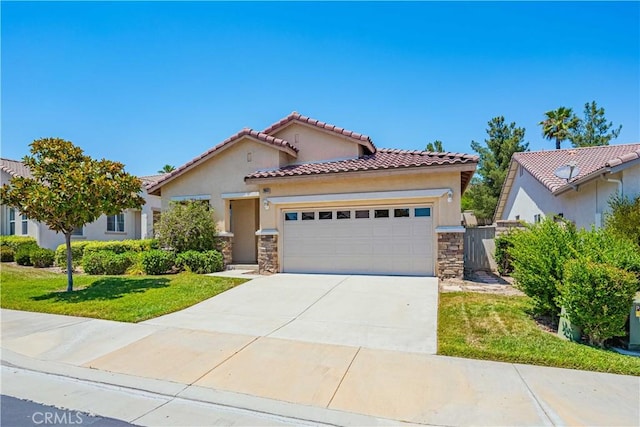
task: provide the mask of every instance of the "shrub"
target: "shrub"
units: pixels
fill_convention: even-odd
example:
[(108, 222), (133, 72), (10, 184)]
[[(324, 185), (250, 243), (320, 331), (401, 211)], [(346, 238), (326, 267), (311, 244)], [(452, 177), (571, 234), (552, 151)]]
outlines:
[(37, 246), (37, 242), (34, 238), (26, 236), (17, 236), (12, 235), (8, 236), (0, 236), (0, 245), (12, 249), (15, 253), (24, 247), (32, 247)]
[(500, 275), (506, 276), (510, 274), (513, 270), (511, 263), (511, 259), (509, 254), (509, 250), (513, 247), (513, 243), (511, 240), (511, 233), (507, 233), (500, 236), (495, 239), (495, 259), (497, 266), (498, 271)]
[(172, 269), (175, 263), (175, 256), (173, 252), (162, 250), (154, 249), (142, 253), (141, 260), (143, 268), (146, 274), (155, 275), (166, 274)]
[(157, 229), (160, 244), (165, 247), (171, 248), (179, 253), (193, 250), (201, 252), (209, 250), (215, 249), (217, 244), (217, 232), (212, 210), (207, 202), (199, 201), (193, 201), (185, 203), (172, 203), (170, 207), (167, 211), (162, 213), (161, 219)]
[(610, 265), (577, 259), (566, 262), (564, 277), (564, 283), (561, 288), (561, 302), (564, 307), (571, 322), (581, 327), (590, 344), (602, 347), (607, 339), (626, 334), (625, 325), (638, 283), (638, 278), (633, 274)]
[(129, 267), (135, 262), (135, 255), (127, 252), (118, 254), (111, 251), (100, 251), (88, 253), (84, 256), (82, 262), (84, 271), (88, 274), (97, 275), (123, 275)]
[(524, 230), (520, 230), (512, 234), (510, 239), (514, 246), (508, 250), (513, 268), (512, 276), (516, 282), (516, 286), (532, 299), (534, 303), (534, 310), (540, 314), (549, 315), (556, 318), (561, 310), (558, 303), (559, 289), (562, 282), (565, 262), (575, 256), (575, 251), (577, 236), (574, 224), (567, 222), (556, 222), (552, 219), (547, 218), (541, 223), (529, 226)]
[(221, 271), (223, 268), (223, 263), (222, 254), (218, 251), (212, 250), (210, 251), (201, 252), (193, 251), (189, 251), (178, 254), (176, 261), (177, 266), (182, 269), (187, 269), (192, 272), (199, 274), (203, 274)]
[[(85, 247), (92, 242), (83, 240), (83, 241), (71, 241), (72, 263), (72, 267), (79, 265), (81, 265)], [(56, 248), (55, 253), (55, 263), (58, 267), (65, 268), (67, 267), (67, 262), (66, 245), (62, 244)]]
[(15, 252), (15, 261), (18, 265), (27, 266), (32, 266), (31, 257), (31, 252), (38, 248), (37, 246), (23, 246)]
[(578, 234), (577, 254), (582, 260), (609, 264), (617, 268), (634, 273), (640, 278), (640, 247), (635, 245), (631, 240), (619, 238), (617, 234), (610, 229), (606, 228), (591, 231), (581, 230)]
[(608, 202), (611, 209), (611, 213), (605, 216), (605, 220), (606, 228), (610, 229), (617, 237), (631, 240), (635, 244), (640, 248), (640, 195), (636, 196), (634, 200), (617, 194)]
[(30, 261), (33, 266), (37, 268), (46, 268), (51, 267), (54, 263), (55, 255), (55, 251), (49, 249), (41, 248), (36, 248), (31, 251), (30, 256)]
[(156, 249), (159, 245), (155, 239), (145, 239), (145, 240), (97, 241), (89, 241), (84, 248), (84, 254), (93, 253), (103, 251), (109, 251), (118, 254), (128, 252), (140, 252), (152, 249)]
[(0, 262), (13, 262), (15, 253), (14, 250), (9, 247), (5, 246), (0, 246)]

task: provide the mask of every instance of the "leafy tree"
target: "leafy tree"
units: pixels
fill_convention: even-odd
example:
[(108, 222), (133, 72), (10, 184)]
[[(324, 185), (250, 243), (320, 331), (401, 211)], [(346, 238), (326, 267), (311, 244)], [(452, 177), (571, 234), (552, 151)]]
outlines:
[(201, 252), (215, 249), (217, 242), (217, 229), (212, 210), (207, 202), (201, 201), (190, 201), (185, 203), (177, 202), (173, 202), (168, 210), (162, 213), (161, 219), (158, 228), (158, 239), (161, 245), (172, 248), (178, 253), (193, 250)]
[(615, 128), (612, 122), (607, 122), (604, 108), (598, 106), (594, 100), (590, 103), (586, 103), (584, 109), (584, 119), (578, 119), (576, 127), (569, 135), (568, 137), (574, 147), (585, 147), (592, 146), (609, 145), (609, 141), (618, 137), (621, 131), (622, 125)]
[(429, 143), (428, 143), (425, 149), (426, 151), (433, 152), (442, 152), (446, 151), (444, 150), (442, 141), (438, 140), (433, 141), (435, 142)]
[(175, 170), (175, 167), (171, 165), (167, 164), (165, 164), (161, 169), (156, 172), (161, 173), (159, 174), (169, 173)]
[(567, 140), (575, 129), (577, 128), (579, 119), (574, 115), (571, 108), (559, 107), (558, 109), (545, 112), (546, 119), (538, 123), (542, 126), (543, 137), (550, 140), (555, 140), (556, 144), (556, 149), (560, 149), (562, 141)]
[(507, 123), (502, 115), (489, 120), (487, 130), (488, 138), (484, 140), (485, 145), (475, 141), (471, 141), (471, 148), (479, 154), (478, 176), (474, 178), (464, 197), (463, 204), (473, 209), (476, 217), (486, 219), (492, 218), (496, 207), (498, 198), (509, 167), (511, 158), (514, 153), (528, 150), (528, 143), (524, 142), (525, 129), (516, 126), (515, 122)]
[(29, 168), (34, 178), (16, 177), (0, 189), (2, 203), (16, 208), (31, 219), (44, 223), (52, 230), (64, 234), (66, 243), (68, 284), (67, 291), (73, 291), (71, 235), (74, 230), (94, 221), (102, 214), (111, 215), (117, 214), (127, 208), (139, 209), (144, 203), (144, 199), (137, 194), (141, 191), (141, 183), (138, 178), (125, 172), (123, 164), (103, 159), (95, 160), (84, 154), (83, 150), (70, 142), (57, 138), (45, 138), (34, 141), (31, 145), (31, 155), (22, 159)]
[(628, 239), (634, 242), (640, 247), (640, 195), (632, 199), (617, 194), (608, 202), (611, 209), (611, 213), (605, 216), (605, 220), (606, 228), (610, 230), (616, 236), (621, 239)]

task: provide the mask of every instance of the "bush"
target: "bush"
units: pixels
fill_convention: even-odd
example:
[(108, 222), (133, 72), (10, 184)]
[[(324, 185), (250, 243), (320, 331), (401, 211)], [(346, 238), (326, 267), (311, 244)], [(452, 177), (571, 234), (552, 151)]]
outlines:
[(0, 262), (13, 262), (15, 253), (14, 250), (9, 247), (5, 246), (0, 246)]
[[(84, 252), (85, 247), (92, 242), (83, 240), (83, 241), (71, 241), (72, 263), (72, 267), (79, 265), (81, 265), (82, 259)], [(61, 244), (56, 248), (55, 253), (55, 264), (59, 267), (66, 268), (67, 266), (66, 244)]]
[(640, 248), (640, 195), (636, 196), (633, 200), (629, 198), (621, 196), (617, 194), (608, 202), (611, 209), (611, 213), (605, 216), (605, 221), (606, 227), (612, 231), (617, 237), (630, 240)]
[(103, 251), (109, 251), (118, 254), (128, 252), (141, 252), (158, 248), (158, 242), (154, 239), (147, 239), (143, 240), (123, 240), (119, 241), (115, 240), (111, 241), (89, 241), (84, 248), (84, 254), (93, 253)]
[(221, 271), (223, 268), (222, 254), (215, 250), (205, 252), (189, 251), (178, 254), (175, 265), (182, 269), (186, 269), (197, 274), (203, 274)]
[(571, 322), (581, 327), (590, 344), (602, 347), (606, 339), (626, 335), (625, 324), (638, 284), (638, 280), (635, 275), (611, 265), (576, 259), (566, 262), (564, 277), (564, 283), (561, 289), (561, 302), (564, 307)]
[(640, 247), (636, 246), (630, 239), (620, 239), (617, 234), (610, 229), (606, 228), (591, 231), (581, 230), (578, 234), (577, 254), (582, 260), (609, 264), (617, 268), (634, 273), (640, 278)]
[(23, 246), (15, 252), (15, 261), (18, 265), (27, 266), (32, 266), (31, 257), (31, 253), (36, 249), (38, 249), (37, 245), (35, 246)]
[(538, 313), (556, 318), (560, 312), (560, 307), (558, 303), (559, 291), (563, 279), (564, 267), (565, 262), (575, 256), (576, 250), (577, 233), (573, 224), (568, 222), (556, 222), (552, 219), (547, 218), (541, 223), (529, 226), (524, 230), (519, 230), (511, 235), (510, 239), (514, 246), (508, 250), (513, 268), (512, 278), (514, 277), (516, 286), (532, 299), (534, 303), (534, 310)]
[(217, 241), (217, 231), (212, 209), (207, 202), (199, 201), (192, 201), (185, 203), (172, 203), (167, 211), (162, 213), (160, 223), (157, 228), (160, 244), (164, 247), (171, 248), (177, 252), (180, 253), (192, 250), (200, 252), (216, 249)]
[(500, 275), (504, 276), (508, 276), (513, 270), (511, 263), (511, 259), (509, 254), (509, 250), (513, 247), (513, 243), (511, 240), (511, 233), (507, 233), (500, 236), (495, 239), (495, 259), (497, 266), (498, 271)]
[(128, 252), (118, 254), (111, 251), (88, 252), (83, 258), (82, 263), (85, 273), (95, 275), (123, 275), (129, 267), (134, 264), (136, 255)]
[(9, 236), (0, 236), (0, 246), (7, 247), (11, 249), (16, 253), (24, 247), (32, 247), (37, 246), (37, 242), (34, 238), (26, 236), (15, 236), (11, 235)]
[(54, 263), (55, 255), (55, 251), (49, 249), (41, 248), (36, 248), (31, 251), (30, 256), (30, 261), (33, 266), (37, 268), (46, 268), (51, 267)]
[(173, 252), (162, 250), (154, 249), (142, 253), (141, 260), (143, 268), (146, 274), (155, 275), (166, 274), (172, 269), (175, 263), (175, 256)]

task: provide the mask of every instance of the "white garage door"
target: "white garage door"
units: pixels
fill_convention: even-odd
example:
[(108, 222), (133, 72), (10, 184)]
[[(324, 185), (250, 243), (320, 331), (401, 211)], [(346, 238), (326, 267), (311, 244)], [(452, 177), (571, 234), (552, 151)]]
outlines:
[(433, 249), (432, 210), (430, 206), (388, 206), (384, 207), (359, 207), (339, 209), (307, 209), (287, 210), (283, 212), (283, 272), (316, 273), (392, 274), (397, 275), (433, 275), (434, 264)]

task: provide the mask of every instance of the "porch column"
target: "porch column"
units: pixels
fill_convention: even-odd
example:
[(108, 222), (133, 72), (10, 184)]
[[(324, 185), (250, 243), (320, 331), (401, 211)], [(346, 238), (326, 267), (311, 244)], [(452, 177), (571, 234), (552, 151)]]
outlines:
[(259, 239), (258, 244), (258, 270), (259, 274), (273, 274), (279, 272), (278, 249), (278, 231), (274, 229), (267, 230), (258, 230), (256, 233)]
[(234, 237), (233, 233), (229, 232), (222, 232), (218, 234), (219, 243), (218, 244), (218, 249), (221, 253), (223, 257), (223, 263), (225, 267), (231, 264), (232, 262), (233, 237)]
[(464, 238), (465, 228), (461, 226), (442, 226), (436, 228), (437, 238), (437, 263), (436, 265), (437, 275), (440, 279), (455, 278), (463, 279), (464, 270)]

